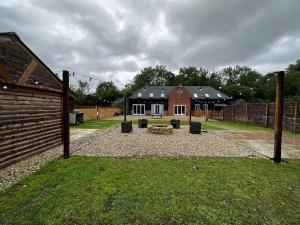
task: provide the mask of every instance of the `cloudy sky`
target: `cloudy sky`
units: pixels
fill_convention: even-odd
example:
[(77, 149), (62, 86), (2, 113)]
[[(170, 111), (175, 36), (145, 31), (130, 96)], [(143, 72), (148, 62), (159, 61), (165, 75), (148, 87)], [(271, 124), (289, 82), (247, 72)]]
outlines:
[(17, 32), (20, 37), (54, 72), (59, 72), (64, 69), (74, 71), (79, 79), (89, 79), (85, 76), (93, 76), (95, 82), (113, 80), (120, 87), (131, 80), (136, 73), (145, 66), (166, 65), (168, 69), (175, 71), (182, 66), (192, 66), (203, 67), (211, 70), (234, 65), (248, 65), (263, 73), (286, 68), (288, 64), (293, 63), (300, 55), (300, 0), (294, 0), (126, 0), (30, 0), (26, 1), (14, 0), (0, 0), (0, 32), (13, 31)]

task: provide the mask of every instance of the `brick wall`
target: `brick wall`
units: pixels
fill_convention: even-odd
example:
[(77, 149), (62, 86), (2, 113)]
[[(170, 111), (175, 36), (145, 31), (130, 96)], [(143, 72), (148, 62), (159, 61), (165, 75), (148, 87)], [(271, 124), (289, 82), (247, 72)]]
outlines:
[[(174, 115), (174, 105), (186, 105), (186, 115), (189, 115), (190, 107), (190, 94), (187, 89), (186, 89), (183, 87), (177, 86), (179, 87), (175, 87), (169, 94), (168, 101), (168, 111), (167, 115), (170, 116)], [(177, 90), (182, 89), (182, 93), (177, 92), (179, 91)]]
[[(250, 103), (252, 104), (231, 105), (224, 107), (221, 111), (217, 112), (217, 111), (213, 113), (212, 118), (222, 120), (231, 121), (239, 123), (258, 125), (266, 127), (274, 128), (275, 118), (275, 103), (264, 104), (266, 103)], [(295, 132), (300, 132), (300, 102), (284, 102), (283, 124), (283, 128)]]

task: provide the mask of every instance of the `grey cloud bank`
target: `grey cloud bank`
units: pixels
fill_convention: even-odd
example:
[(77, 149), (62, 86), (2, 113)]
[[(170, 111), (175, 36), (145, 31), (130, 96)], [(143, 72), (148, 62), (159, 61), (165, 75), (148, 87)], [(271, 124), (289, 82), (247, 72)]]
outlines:
[(116, 0), (88, 1), (70, 0), (52, 1), (48, 0), (34, 1), (0, 0), (0, 32), (15, 31), (55, 72), (65, 69), (87, 75), (91, 74), (99, 80), (114, 80), (120, 86), (131, 80), (134, 75), (145, 66), (153, 66), (157, 64), (165, 64), (170, 71), (182, 66), (199, 66), (211, 69), (234, 65), (249, 65), (264, 73), (284, 68), (299, 58), (300, 46), (300, 1), (296, 0), (201, 0), (171, 0), (167, 1), (157, 0)]

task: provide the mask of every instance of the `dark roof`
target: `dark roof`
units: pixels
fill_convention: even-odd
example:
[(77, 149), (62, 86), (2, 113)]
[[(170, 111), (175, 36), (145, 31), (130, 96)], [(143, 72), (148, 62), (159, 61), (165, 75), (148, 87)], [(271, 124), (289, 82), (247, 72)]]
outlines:
[[(30, 54), (33, 58), (34, 58), (40, 63), (48, 70), (52, 77), (62, 84), (62, 80), (58, 77), (57, 76), (41, 59), (27, 46), (15, 32), (0, 32), (0, 36), (8, 36), (11, 40), (18, 41)], [(69, 89), (71, 97), (75, 98), (76, 100), (76, 96), (74, 92), (70, 90)]]
[[(150, 98), (157, 99), (167, 99), (169, 93), (177, 86), (146, 86), (144, 87), (139, 89), (132, 94), (129, 98), (132, 99), (140, 98), (143, 99), (152, 99)], [(217, 90), (209, 86), (182, 86), (189, 91), (190, 95), (191, 98), (196, 99), (230, 99), (229, 97), (220, 91)], [(153, 97), (150, 97), (150, 93), (153, 93)], [(165, 94), (162, 98), (161, 94), (163, 93)], [(141, 96), (137, 96), (140, 92)], [(208, 94), (208, 97), (205, 96), (205, 94)]]

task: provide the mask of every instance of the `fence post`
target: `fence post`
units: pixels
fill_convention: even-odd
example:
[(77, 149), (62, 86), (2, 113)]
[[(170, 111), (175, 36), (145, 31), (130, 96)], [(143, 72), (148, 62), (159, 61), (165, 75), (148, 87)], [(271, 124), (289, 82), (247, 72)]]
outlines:
[(65, 159), (69, 158), (70, 154), (70, 140), (69, 121), (69, 71), (65, 71), (64, 69), (63, 74), (63, 135), (64, 157)]
[(248, 104), (246, 104), (246, 109), (245, 120), (245, 124), (247, 124), (248, 118)]
[(232, 104), (231, 109), (231, 114), (232, 122), (234, 122), (234, 109)]
[(297, 124), (297, 116), (298, 106), (298, 102), (295, 102), (294, 117), (294, 124), (293, 131), (296, 132)]
[(264, 127), (267, 128), (268, 126), (268, 121), (269, 107), (269, 103), (266, 103), (265, 112), (265, 122)]
[(276, 86), (276, 98), (275, 117), (275, 124), (274, 143), (274, 156), (273, 161), (278, 163), (281, 162), (281, 157), (282, 137), (282, 130), (283, 110), (283, 97), (284, 77), (284, 71), (281, 71), (277, 73)]
[(222, 107), (222, 120), (224, 120), (224, 107)]

